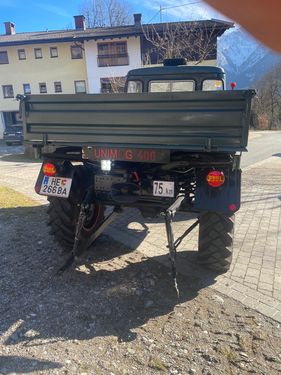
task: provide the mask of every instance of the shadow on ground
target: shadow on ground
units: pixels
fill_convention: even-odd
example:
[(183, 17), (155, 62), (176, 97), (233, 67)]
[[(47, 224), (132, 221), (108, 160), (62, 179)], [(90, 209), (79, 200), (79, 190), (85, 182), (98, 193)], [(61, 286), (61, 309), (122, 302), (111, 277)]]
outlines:
[(35, 159), (27, 157), (25, 154), (21, 153), (14, 153), (12, 154), (4, 154), (4, 155), (0, 157), (2, 161), (10, 162), (27, 163), (42, 163), (42, 160)]
[(33, 359), (26, 358), (19, 356), (0, 356), (0, 371), (2, 375), (10, 374), (14, 373), (21, 374), (30, 373), (36, 371), (41, 371), (54, 369), (62, 367), (59, 363), (48, 361), (41, 361)]
[(113, 241), (110, 237), (102, 236), (95, 242), (95, 252), (88, 252), (77, 266), (71, 268), (61, 275), (56, 273), (66, 257), (61, 256), (57, 245), (48, 233), (46, 225), (46, 207), (39, 206), (13, 209), (0, 209), (0, 224), (6, 228), (6, 235), (1, 245), (0, 284), (1, 288), (0, 305), (0, 330), (3, 334), (2, 341), (4, 345), (14, 345), (20, 343), (26, 346), (39, 345), (42, 339), (52, 342), (72, 340), (85, 340), (97, 337), (113, 335), (120, 341), (133, 341), (137, 335), (134, 330), (153, 318), (171, 313), (177, 304), (195, 299), (200, 289), (212, 284), (216, 275), (202, 270), (195, 265), (196, 252), (184, 251), (179, 254), (179, 262), (189, 268), (189, 277), (179, 277), (180, 296), (178, 300), (169, 272), (170, 268), (159, 263), (167, 263), (168, 257), (164, 256), (148, 259), (141, 254)]

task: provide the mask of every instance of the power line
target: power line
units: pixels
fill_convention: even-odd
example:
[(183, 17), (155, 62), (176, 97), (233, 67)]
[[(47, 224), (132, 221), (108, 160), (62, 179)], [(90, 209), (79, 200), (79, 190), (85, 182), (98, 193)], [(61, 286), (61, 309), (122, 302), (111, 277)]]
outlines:
[(153, 14), (155, 15), (146, 23), (150, 23), (160, 12), (160, 10), (158, 10), (157, 13)]
[(197, 4), (202, 2), (200, 1), (195, 1), (197, 2), (188, 3), (175, 6), (165, 7), (161, 7), (161, 10), (173, 9), (176, 8), (186, 6)]
[(160, 8), (147, 23), (150, 23), (160, 12), (160, 19), (162, 22), (162, 11), (165, 10), (177, 8), (186, 6), (193, 5), (200, 3), (202, 2), (200, 1), (194, 1), (196, 2), (187, 3), (175, 6), (163, 7), (160, 5)]

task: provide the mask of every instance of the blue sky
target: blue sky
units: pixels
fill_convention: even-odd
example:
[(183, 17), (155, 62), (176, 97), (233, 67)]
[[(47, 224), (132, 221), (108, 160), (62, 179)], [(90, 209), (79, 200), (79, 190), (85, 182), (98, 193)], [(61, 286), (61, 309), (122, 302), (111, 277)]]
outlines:
[[(53, 30), (64, 29), (73, 27), (73, 16), (81, 13), (81, 7), (85, 0), (14, 0), (0, 0), (0, 34), (4, 34), (4, 27), (3, 22), (7, 21), (11, 21), (15, 23), (17, 32)], [(162, 8), (162, 21), (181, 20), (208, 19), (212, 18), (227, 19), (219, 14), (206, 5), (203, 1), (193, 0), (160, 0), (162, 1), (144, 0), (140, 1), (136, 0), (127, 0), (131, 13), (142, 13), (144, 23), (149, 22), (160, 22), (160, 5)]]

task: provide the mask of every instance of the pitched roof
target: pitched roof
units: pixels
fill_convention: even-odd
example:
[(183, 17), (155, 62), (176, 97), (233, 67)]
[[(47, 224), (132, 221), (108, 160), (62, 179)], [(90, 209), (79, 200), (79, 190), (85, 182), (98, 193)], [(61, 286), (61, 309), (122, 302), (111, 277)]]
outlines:
[(7, 46), (29, 44), (61, 42), (72, 42), (76, 41), (105, 39), (117, 37), (138, 36), (144, 34), (143, 29), (148, 30), (152, 28), (160, 32), (167, 25), (171, 28), (181, 25), (192, 28), (216, 28), (219, 37), (226, 29), (232, 28), (234, 24), (230, 22), (217, 20), (203, 20), (201, 21), (173, 22), (170, 23), (144, 24), (140, 26), (132, 25), (113, 27), (105, 27), (91, 28), (84, 30), (78, 30), (74, 29), (68, 30), (58, 30), (33, 32), (17, 33), (12, 35), (0, 34), (0, 46)]

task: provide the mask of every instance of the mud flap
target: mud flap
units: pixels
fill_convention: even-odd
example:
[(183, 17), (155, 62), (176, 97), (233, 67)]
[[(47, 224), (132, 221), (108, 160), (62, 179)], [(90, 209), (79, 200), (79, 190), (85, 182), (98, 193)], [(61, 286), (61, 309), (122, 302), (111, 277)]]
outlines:
[(233, 213), (239, 210), (240, 206), (241, 192), (241, 170), (235, 170), (227, 169), (223, 171), (225, 175), (225, 183), (221, 187), (215, 188), (209, 186), (206, 180), (206, 177), (209, 171), (210, 170), (202, 170), (197, 171), (196, 176), (197, 185), (196, 187), (194, 209), (201, 211), (208, 211), (219, 212), (228, 214)]

